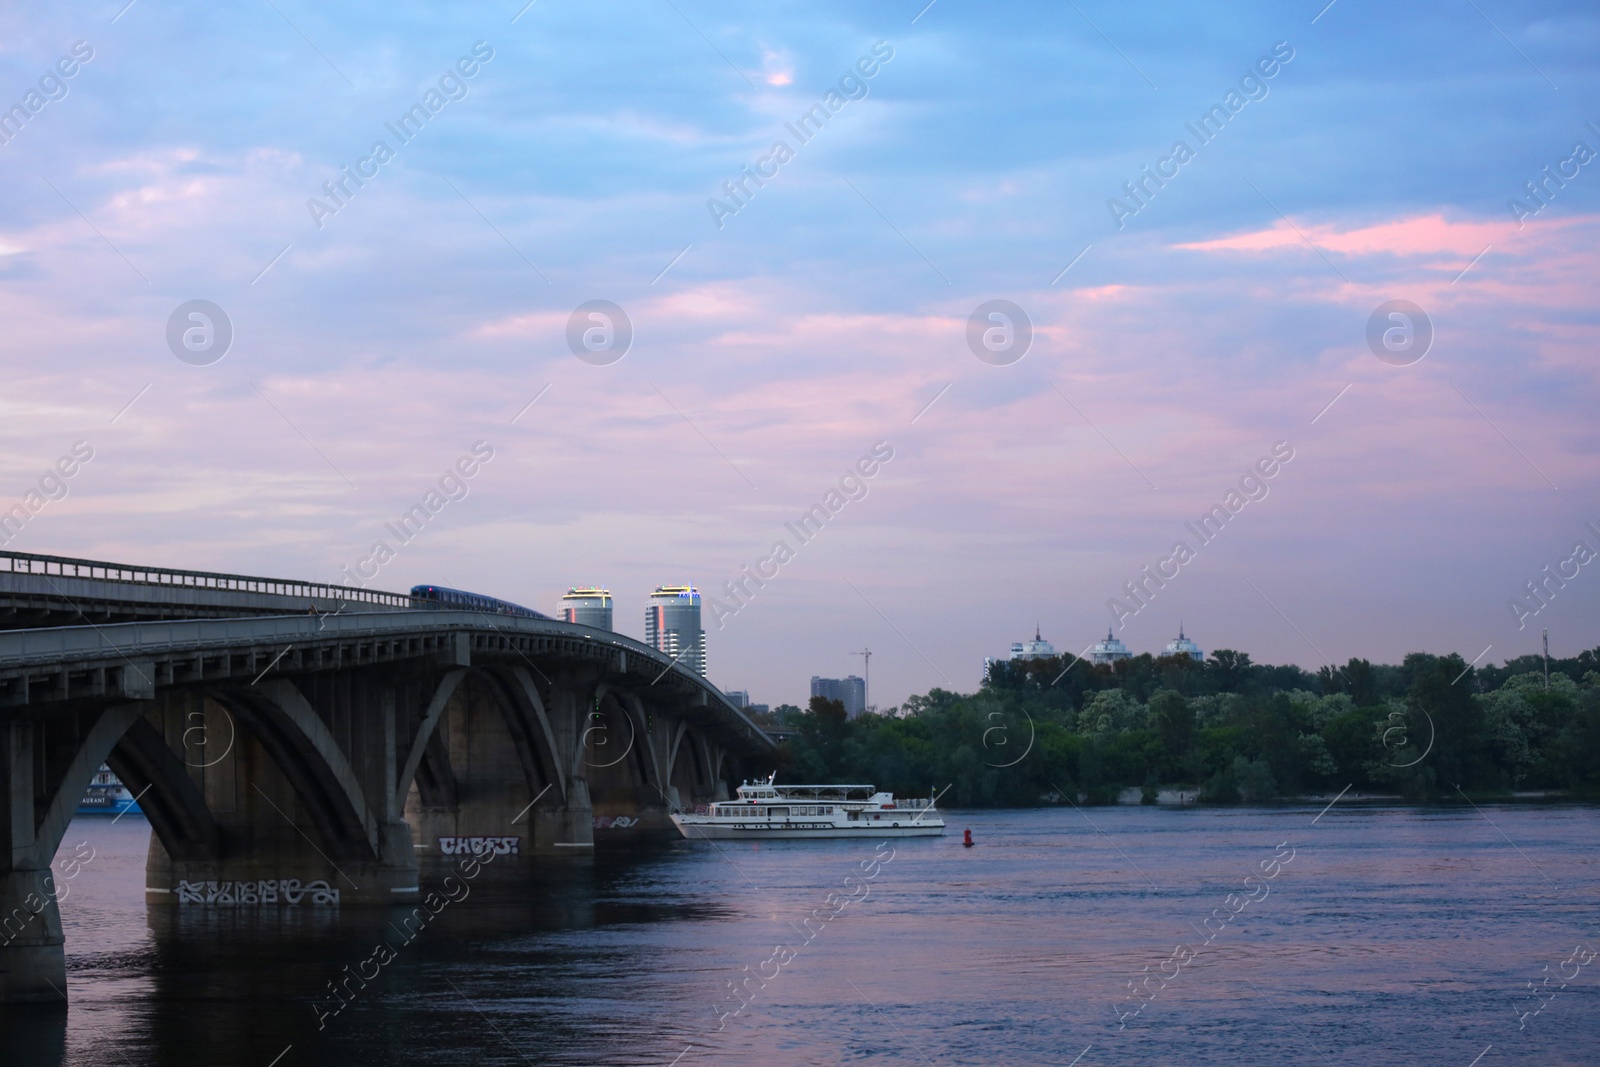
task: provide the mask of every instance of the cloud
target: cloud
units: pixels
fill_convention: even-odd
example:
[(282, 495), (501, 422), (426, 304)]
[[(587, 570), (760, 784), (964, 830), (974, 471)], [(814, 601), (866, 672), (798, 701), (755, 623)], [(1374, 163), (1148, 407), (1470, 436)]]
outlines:
[(794, 62), (788, 50), (775, 50), (768, 48), (763, 50), (762, 56), (763, 80), (768, 86), (781, 87), (791, 85), (794, 80)]
[(1354, 256), (1385, 254), (1403, 256), (1475, 255), (1489, 244), (1505, 244), (1518, 234), (1514, 222), (1450, 221), (1440, 213), (1403, 218), (1352, 229), (1340, 229), (1336, 224), (1299, 225), (1284, 219), (1267, 228), (1215, 239), (1174, 245), (1180, 249), (1209, 252), (1267, 252), (1290, 248), (1304, 248), (1307, 239), (1322, 249)]
[[(1407, 9), (1376, 44), (1328, 14), (1251, 126), (1240, 125), (1124, 234), (1109, 233), (1103, 201), (1199, 101), (1211, 100), (1282, 22), (1268, 10), (1197, 11), (1160, 25), (1109, 8), (1100, 26), (1128, 58), (1049, 6), (937, 7), (891, 38), (897, 58), (721, 232), (704, 202), (885, 32), (859, 7), (834, 2), (737, 19), (692, 11), (703, 38), (668, 6), (535, 5), (505, 34), (473, 8), (327, 8), (301, 27), (357, 84), (352, 88), (267, 5), (222, 15), (178, 0), (184, 43), (138, 4), (94, 42), (106, 58), (6, 150), (15, 180), (0, 207), (0, 315), (8, 376), (0, 434), (0, 485), (23, 486), (72, 439), (91, 434), (98, 456), (70, 499), (29, 527), (27, 549), (324, 578), (379, 536), (381, 523), (477, 436), (503, 449), (463, 506), (383, 577), (446, 581), (549, 609), (567, 583), (611, 581), (626, 630), (655, 580), (725, 578), (874, 439), (892, 440), (898, 456), (867, 499), (712, 644), (713, 679), (802, 704), (806, 677), (852, 669), (818, 633), (878, 649), (873, 684), (883, 704), (945, 682), (844, 583), (847, 578), (962, 686), (1041, 614), (1047, 636), (1075, 649), (1104, 631), (1104, 599), (1276, 438), (1293, 440), (1301, 457), (1169, 600), (1208, 644), (1249, 648), (1257, 660), (1310, 660), (1305, 647), (1240, 579), (1248, 574), (1330, 653), (1393, 660), (1415, 648), (1480, 650), (1512, 589), (1600, 485), (1596, 434), (1600, 218), (1585, 173), (1519, 232), (1500, 205), (1571, 140), (1574, 120), (1515, 52), (1489, 32), (1462, 54), (1430, 47), (1460, 12), (1434, 0)], [(304, 203), (465, 45), (483, 35), (499, 55), (465, 99), (318, 231)], [(166, 316), (188, 298), (217, 300), (235, 320), (235, 350), (212, 368), (181, 365), (164, 346)], [(1412, 368), (1379, 364), (1363, 340), (1373, 307), (1400, 296), (1423, 304), (1438, 326), (1434, 351)], [(995, 297), (1019, 302), (1035, 322), (1033, 350), (1010, 368), (978, 363), (963, 338), (971, 309)], [(573, 359), (563, 336), (573, 308), (600, 297), (627, 308), (637, 336), (625, 360), (599, 369)], [(1571, 99), (1600, 99), (1600, 75), (1580, 50), (1531, 52)], [(0, 18), (51, 57), (76, 31), (68, 8)], [(1600, 642), (1600, 587), (1557, 632)], [(1551, 39), (1584, 40), (1579, 9), (1550, 13)], [(1294, 220), (1285, 223), (1238, 175), (1243, 172)], [(1564, 488), (1549, 491), (1519, 449)], [(1462, 80), (1464, 54), (1485, 73)]]

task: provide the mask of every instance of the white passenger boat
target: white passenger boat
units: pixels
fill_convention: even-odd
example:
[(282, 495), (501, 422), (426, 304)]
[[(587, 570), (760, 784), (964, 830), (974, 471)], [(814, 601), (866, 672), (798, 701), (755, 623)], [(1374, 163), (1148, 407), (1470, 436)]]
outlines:
[(873, 785), (776, 785), (771, 777), (764, 782), (746, 783), (737, 788), (737, 799), (708, 804), (704, 811), (675, 813), (670, 816), (682, 834), (689, 839), (773, 839), (936, 836), (944, 834), (945, 824), (932, 798), (897, 801), (892, 793), (876, 791)]

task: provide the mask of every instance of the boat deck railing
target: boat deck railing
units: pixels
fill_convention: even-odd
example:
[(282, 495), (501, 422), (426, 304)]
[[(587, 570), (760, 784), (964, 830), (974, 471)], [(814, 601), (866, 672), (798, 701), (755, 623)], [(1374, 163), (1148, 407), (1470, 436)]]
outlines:
[[(793, 808), (800, 807), (841, 807), (847, 810), (864, 810), (860, 802), (853, 803), (834, 800), (814, 800), (806, 798), (783, 801), (760, 800), (753, 807), (768, 809), (775, 807)], [(896, 798), (893, 808), (883, 810), (897, 817), (905, 814), (915, 817), (925, 814), (931, 816), (941, 814), (935, 805), (937, 798), (902, 799)], [(724, 806), (718, 816), (722, 818), (757, 818), (749, 810), (734, 806), (739, 802), (717, 802)], [(696, 814), (707, 815), (711, 813), (710, 806), (703, 804), (694, 809)], [(771, 816), (758, 816), (763, 819)]]
[(894, 812), (909, 810), (914, 814), (925, 810), (930, 814), (936, 814), (935, 798), (906, 799), (896, 798), (894, 802)]

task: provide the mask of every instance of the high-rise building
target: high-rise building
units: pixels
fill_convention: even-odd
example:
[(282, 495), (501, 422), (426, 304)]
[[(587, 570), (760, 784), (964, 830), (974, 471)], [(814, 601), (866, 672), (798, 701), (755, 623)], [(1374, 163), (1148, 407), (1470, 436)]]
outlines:
[(612, 599), (609, 590), (596, 587), (571, 587), (562, 599), (560, 617), (563, 621), (585, 625), (614, 632)]
[(703, 676), (706, 672), (705, 633), (701, 626), (701, 595), (693, 586), (688, 584), (679, 586), (661, 585), (651, 594), (646, 612), (645, 642)]
[(1164, 656), (1187, 655), (1197, 661), (1204, 661), (1204, 655), (1201, 649), (1193, 642), (1185, 637), (1181, 623), (1178, 637), (1167, 645), (1163, 653)]
[(842, 679), (832, 679), (815, 676), (811, 677), (811, 696), (840, 701), (843, 705), (848, 719), (854, 719), (865, 710), (866, 693), (864, 679), (852, 675)]
[(1093, 665), (1111, 665), (1118, 661), (1131, 658), (1132, 654), (1122, 642), (1114, 637), (1109, 628), (1105, 639), (1097, 643), (1088, 650), (1086, 657)]

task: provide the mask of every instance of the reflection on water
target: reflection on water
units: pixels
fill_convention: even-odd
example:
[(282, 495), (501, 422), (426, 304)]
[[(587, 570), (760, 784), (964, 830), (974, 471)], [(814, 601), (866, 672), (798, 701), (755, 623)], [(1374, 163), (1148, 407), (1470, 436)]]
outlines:
[[(899, 841), (874, 880), (847, 882), (874, 853), (874, 842), (686, 843), (542, 868), (529, 885), (493, 893), (487, 867), (467, 900), (451, 905), (408, 941), (401, 910), (145, 908), (142, 898), (146, 822), (82, 818), (69, 831), (61, 856), (93, 850), (64, 901), (71, 1007), (5, 1018), (0, 1065), (174, 1065), (622, 1064), (1049, 1063), (1153, 1063), (1473, 1063), (1554, 1063), (1600, 1063), (1600, 966), (1570, 963), (1580, 941), (1600, 948), (1600, 822), (1589, 808), (1504, 808), (1474, 810), (1339, 807), (1312, 823), (1318, 810), (1218, 811), (1135, 808), (952, 814), (949, 838)], [(1286, 841), (1295, 857), (1263, 884), (1260, 865)], [(959, 830), (969, 826), (979, 846), (963, 850)], [(1175, 945), (1195, 953), (1184, 965), (1173, 964)]]

